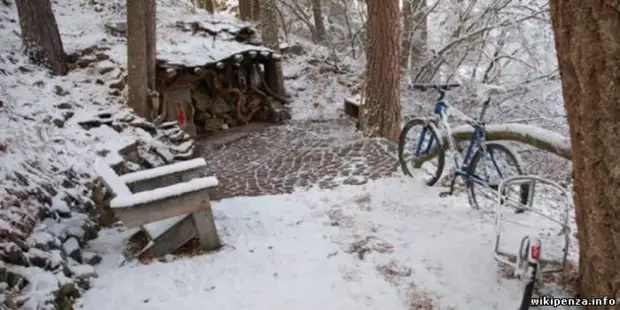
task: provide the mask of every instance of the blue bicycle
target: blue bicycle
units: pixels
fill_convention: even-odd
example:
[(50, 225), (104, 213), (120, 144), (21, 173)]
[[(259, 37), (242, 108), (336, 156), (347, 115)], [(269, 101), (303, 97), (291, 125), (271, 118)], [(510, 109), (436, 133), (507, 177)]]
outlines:
[[(445, 164), (446, 151), (452, 151), (455, 169), (450, 185), (450, 191), (443, 194), (453, 195), (456, 177), (462, 178), (466, 183), (467, 192), (470, 204), (476, 209), (480, 209), (485, 197), (490, 205), (495, 204), (499, 184), (505, 177), (524, 174), (517, 155), (504, 145), (485, 141), (486, 133), (483, 117), (490, 104), (490, 96), (485, 101), (478, 119), (472, 119), (445, 101), (446, 92), (452, 89), (460, 87), (460, 84), (425, 85), (421, 84), (413, 84), (413, 89), (422, 91), (433, 90), (439, 92), (439, 97), (436, 101), (434, 111), (437, 117), (431, 118), (415, 118), (407, 122), (400, 134), (398, 154), (402, 170), (407, 176), (414, 176), (408, 165), (416, 169), (423, 169), (430, 174), (430, 178), (423, 181), (429, 186), (436, 184), (443, 172)], [(453, 131), (448, 119), (449, 112), (472, 127), (473, 132), (465, 151), (464, 158), (460, 158), (461, 154), (452, 135)], [(529, 189), (528, 185), (523, 185), (518, 191), (515, 198), (526, 206), (528, 201)], [(408, 136), (412, 132), (416, 132), (412, 145), (407, 148), (408, 144), (412, 139)], [(491, 209), (485, 205), (482, 209)]]

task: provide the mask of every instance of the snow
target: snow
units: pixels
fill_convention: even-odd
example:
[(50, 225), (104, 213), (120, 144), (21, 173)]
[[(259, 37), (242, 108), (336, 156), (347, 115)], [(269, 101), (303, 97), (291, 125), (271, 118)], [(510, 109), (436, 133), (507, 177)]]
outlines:
[(120, 178), (116, 174), (105, 161), (100, 158), (98, 158), (95, 163), (95, 168), (96, 172), (103, 180), (109, 188), (113, 191), (115, 195), (120, 196), (130, 196), (133, 194), (130, 190)]
[(211, 188), (218, 186), (219, 182), (216, 177), (205, 177), (201, 178), (193, 179), (189, 181), (147, 191), (132, 194), (128, 196), (122, 196), (120, 195), (112, 199), (110, 203), (111, 208), (128, 208), (139, 204), (143, 204), (177, 196), (196, 191)]
[(190, 160), (181, 162), (158, 167), (150, 169), (127, 174), (120, 176), (120, 180), (126, 184), (134, 183), (140, 181), (151, 179), (175, 173), (180, 172), (186, 171), (206, 166), (206, 161), (202, 158), (197, 158)]
[(183, 214), (151, 223), (144, 225), (143, 228), (151, 239), (156, 239), (169, 229), (184, 219), (192, 214)]
[[(226, 246), (216, 253), (144, 265), (133, 261), (119, 268), (126, 232), (103, 231), (101, 240), (95, 240), (90, 248), (104, 257), (104, 263), (98, 269), (100, 277), (92, 282), (93, 287), (77, 302), (78, 307), (94, 310), (126, 308), (137, 309), (203, 309), (205, 304), (217, 309), (323, 309), (327, 310), (352, 309), (407, 309), (430, 298), (436, 309), (495, 309), (502, 310), (517, 307), (521, 297), (520, 281), (500, 276), (500, 269), (492, 256), (495, 237), (493, 218), (470, 208), (464, 197), (437, 198), (442, 189), (425, 187), (418, 179), (396, 177), (372, 182), (362, 186), (345, 186), (330, 190), (297, 191), (288, 195), (232, 198), (214, 202), (213, 207), (218, 230)], [(537, 227), (517, 226), (505, 233), (511, 237), (534, 233)], [(519, 214), (521, 221), (539, 223), (529, 214)], [(549, 284), (547, 289), (555, 296), (562, 296), (561, 291)]]
[[(570, 153), (570, 140), (566, 137), (552, 131), (535, 126), (526, 124), (519, 124), (515, 123), (513, 124), (487, 124), (485, 128), (487, 132), (508, 132), (517, 134), (524, 137), (534, 137), (553, 147), (561, 153)], [(453, 134), (468, 132), (473, 131), (470, 125), (463, 125), (453, 128)]]

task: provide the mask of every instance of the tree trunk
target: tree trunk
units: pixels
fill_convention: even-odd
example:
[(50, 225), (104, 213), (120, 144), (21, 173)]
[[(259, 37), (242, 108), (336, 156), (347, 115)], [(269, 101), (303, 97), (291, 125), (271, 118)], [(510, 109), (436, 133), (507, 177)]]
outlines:
[(398, 141), (401, 126), (400, 85), (400, 13), (398, 0), (367, 0), (368, 19), (367, 64), (366, 69), (364, 99), (360, 120), (360, 128), (367, 137), (383, 137), (393, 141)]
[(252, 1), (252, 20), (257, 21), (261, 20), (260, 19), (261, 13), (261, 7), (260, 0), (249, 0)]
[[(264, 45), (276, 51), (279, 51), (279, 40), (278, 35), (279, 29), (278, 24), (276, 0), (263, 0), (261, 7), (260, 24), (262, 37)], [(265, 71), (266, 79), (270, 81), (269, 86), (271, 90), (278, 94), (284, 94), (283, 75), (281, 62), (277, 62), (272, 64), (266, 63), (265, 66)], [(267, 70), (267, 65), (273, 65), (271, 70)]]
[[(574, 172), (574, 200), (580, 250), (580, 292), (583, 297), (620, 297), (620, 109), (620, 23), (620, 5), (617, 0), (595, 0), (572, 1), (551, 0), (550, 5), (564, 99), (570, 131)], [(618, 309), (616, 306), (604, 309)]]
[(252, 19), (252, 0), (239, 0), (239, 18), (244, 21), (248, 21)]
[(208, 12), (212, 14), (215, 12), (215, 5), (214, 0), (203, 0), (203, 9), (204, 9)]
[(321, 0), (311, 0), (312, 9), (313, 13), (314, 24), (315, 34), (314, 32), (315, 38), (314, 38), (316, 43), (323, 43), (326, 38), (326, 31), (323, 19), (322, 8), (322, 4)]
[(403, 4), (402, 21), (404, 29), (403, 32), (401, 66), (404, 69), (410, 69), (414, 66), (418, 65), (422, 60), (427, 48), (427, 19), (424, 10), (426, 6), (426, 1), (418, 0), (404, 0)]
[(67, 61), (58, 27), (51, 5), (50, 0), (16, 0), (16, 5), (19, 17), (21, 30), (21, 36), (25, 51), (29, 58), (32, 62), (49, 68), (54, 74), (61, 75), (66, 75), (68, 71)]
[(128, 79), (127, 83), (128, 89), (128, 105), (133, 108), (137, 115), (145, 118), (149, 117), (148, 92), (148, 74), (147, 57), (147, 30), (148, 26), (145, 16), (147, 9), (147, 1), (139, 1), (127, 0), (126, 6), (127, 8), (127, 55)]
[[(146, 41), (146, 55), (147, 77), (147, 87), (150, 93), (157, 90), (156, 83), (156, 26), (156, 0), (147, 0), (147, 10), (145, 10), (145, 18), (147, 30), (145, 35)], [(149, 94), (147, 101), (149, 104), (149, 110), (151, 113), (148, 119), (155, 119), (158, 113), (158, 107), (154, 107), (152, 103), (152, 98)], [(158, 97), (156, 102), (159, 103)]]

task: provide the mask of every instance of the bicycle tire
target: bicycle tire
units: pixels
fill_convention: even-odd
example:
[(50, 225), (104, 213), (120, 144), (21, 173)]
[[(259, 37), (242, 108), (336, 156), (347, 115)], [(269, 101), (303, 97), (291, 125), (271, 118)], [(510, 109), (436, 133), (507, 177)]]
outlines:
[[(525, 174), (525, 170), (521, 167), (520, 162), (516, 155), (507, 147), (502, 144), (489, 142), (491, 143), (486, 143), (486, 147), (487, 153), (492, 153), (497, 152), (504, 153), (514, 165), (519, 176)], [(467, 181), (467, 187), (470, 205), (475, 209), (480, 209), (479, 200), (476, 196), (475, 187), (480, 185), (472, 181)], [(478, 149), (473, 155), (467, 170), (468, 174), (475, 175), (476, 167), (484, 156), (485, 155), (482, 149)], [(520, 202), (526, 206), (529, 196), (529, 186), (525, 185), (521, 185)], [(515, 212), (520, 213), (525, 211), (524, 209), (519, 209)]]
[(535, 264), (529, 264), (529, 267), (533, 268), (533, 273), (531, 277), (528, 281), (525, 286), (524, 291), (519, 309), (520, 310), (529, 310), (535, 287), (537, 274), (538, 272), (538, 266)]
[(433, 121), (421, 118), (415, 118), (406, 123), (406, 124), (401, 131), (399, 138), (398, 153), (399, 162), (405, 175), (412, 177), (413, 175), (408, 166), (408, 162), (405, 156), (405, 145), (407, 141), (407, 134), (417, 126), (421, 126), (423, 130), (425, 130), (430, 133), (436, 146), (434, 147), (439, 147), (440, 151), (437, 157), (437, 165), (434, 173), (431, 173), (431, 178), (425, 181), (426, 186), (433, 186), (440, 178), (443, 172), (445, 161), (445, 151), (443, 148), (443, 143), (434, 125)]

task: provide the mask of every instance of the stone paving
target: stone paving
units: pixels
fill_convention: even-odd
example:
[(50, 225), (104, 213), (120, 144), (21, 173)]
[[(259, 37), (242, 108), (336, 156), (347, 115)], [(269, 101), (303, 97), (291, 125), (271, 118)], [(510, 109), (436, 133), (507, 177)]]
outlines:
[(214, 139), (208, 137), (197, 141), (201, 154), (207, 161), (208, 173), (216, 175), (221, 182), (216, 199), (235, 196), (253, 196), (290, 193), (296, 188), (308, 188), (316, 185), (322, 188), (331, 188), (344, 184), (362, 184), (370, 180), (390, 176), (397, 170), (398, 162), (393, 151), (388, 151), (389, 147), (387, 143), (374, 139), (364, 139), (356, 132), (354, 123), (348, 119), (321, 122), (295, 121), (283, 125), (263, 126), (245, 133), (233, 132), (221, 134), (232, 136), (237, 135), (235, 140), (219, 144), (213, 143)]

